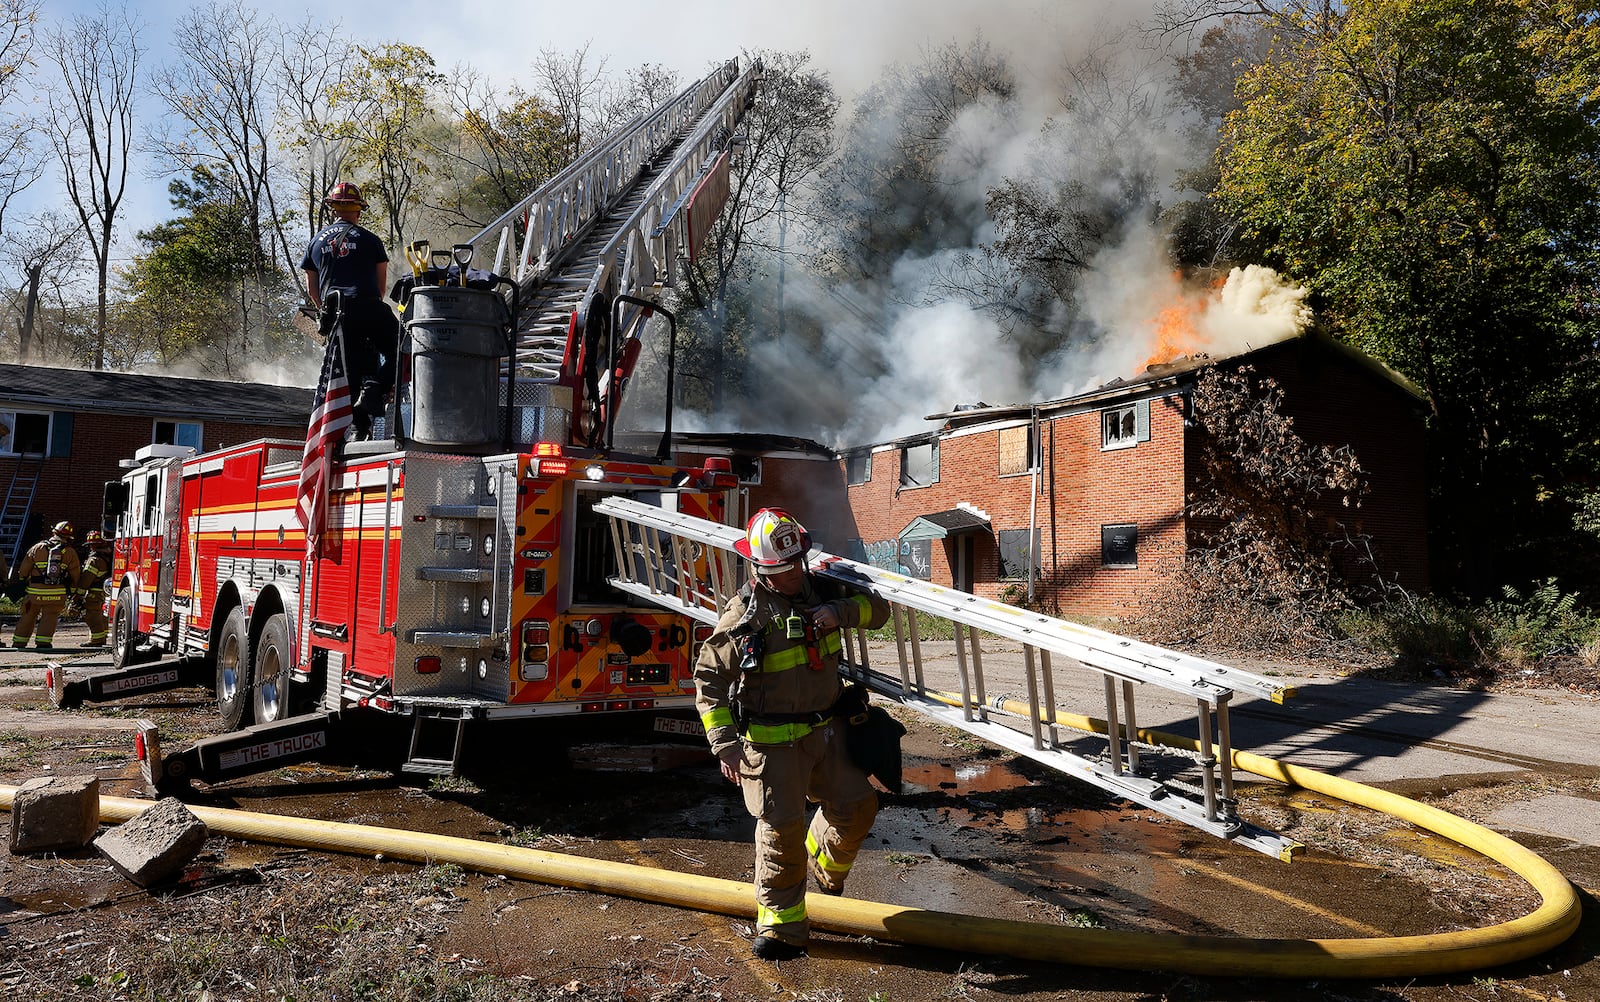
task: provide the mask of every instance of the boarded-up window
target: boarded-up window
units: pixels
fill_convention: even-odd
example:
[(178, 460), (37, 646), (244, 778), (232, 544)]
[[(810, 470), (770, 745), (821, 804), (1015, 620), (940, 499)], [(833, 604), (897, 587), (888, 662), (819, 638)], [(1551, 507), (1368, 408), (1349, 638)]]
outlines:
[(1021, 529), (1000, 530), (998, 534), (999, 577), (1003, 580), (1027, 580), (1032, 565), (1033, 541), (1031, 532), (1025, 528)]
[(904, 574), (923, 580), (931, 580), (932, 566), (932, 548), (930, 539), (918, 539), (916, 540), (901, 540), (899, 544), (899, 556)]
[(1033, 468), (1032, 425), (1001, 429), (998, 434), (998, 472), (1001, 476), (1027, 473)]
[(912, 488), (928, 486), (939, 481), (939, 443), (935, 441), (924, 445), (908, 446), (901, 448), (901, 471), (899, 484), (900, 488)]
[(1137, 526), (1132, 524), (1102, 525), (1102, 566), (1110, 568), (1137, 568), (1137, 553), (1138, 531)]

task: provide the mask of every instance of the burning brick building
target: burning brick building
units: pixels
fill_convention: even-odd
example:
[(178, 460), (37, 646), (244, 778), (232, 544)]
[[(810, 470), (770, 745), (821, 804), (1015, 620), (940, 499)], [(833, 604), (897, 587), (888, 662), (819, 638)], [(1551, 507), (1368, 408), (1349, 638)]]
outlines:
[(1068, 398), (1008, 407), (979, 406), (935, 415), (937, 430), (845, 451), (841, 465), (851, 526), (824, 517), (820, 533), (825, 548), (968, 592), (1013, 601), (1030, 600), (1068, 613), (1110, 616), (1129, 612), (1140, 594), (1179, 562), (1196, 540), (1186, 503), (1199, 474), (1191, 403), (1197, 377), (1204, 368), (1252, 366), (1257, 376), (1276, 379), (1296, 432), (1309, 443), (1351, 448), (1372, 489), (1358, 510), (1332, 509), (1312, 513), (1330, 530), (1365, 536), (1384, 577), (1409, 589), (1424, 591), (1428, 584), (1424, 442), (1425, 400), (1411, 384), (1379, 363), (1320, 334), (1306, 334), (1226, 357), (1189, 356)]

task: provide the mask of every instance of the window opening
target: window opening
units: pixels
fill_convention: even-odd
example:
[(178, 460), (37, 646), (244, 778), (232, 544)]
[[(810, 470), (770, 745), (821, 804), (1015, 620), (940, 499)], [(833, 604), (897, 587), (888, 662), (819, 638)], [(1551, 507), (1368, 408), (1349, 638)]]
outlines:
[(152, 443), (192, 447), (198, 454), (201, 450), (203, 424), (198, 422), (188, 422), (155, 420), (153, 430)]
[(924, 487), (939, 482), (939, 450), (938, 441), (922, 445), (906, 446), (901, 449), (901, 471), (899, 484), (901, 488), (913, 488)]
[(998, 536), (999, 576), (1000, 580), (1027, 580), (1033, 563), (1032, 556), (1034, 548), (1034, 533), (1025, 527), (1020, 529), (1000, 530)]
[(49, 446), (51, 415), (47, 413), (0, 411), (0, 454), (47, 454)]
[(1102, 411), (1102, 449), (1114, 449), (1130, 447), (1137, 443), (1137, 425), (1134, 404)]
[(872, 455), (870, 451), (846, 455), (846, 463), (847, 485), (853, 486), (865, 484), (871, 480), (871, 465)]

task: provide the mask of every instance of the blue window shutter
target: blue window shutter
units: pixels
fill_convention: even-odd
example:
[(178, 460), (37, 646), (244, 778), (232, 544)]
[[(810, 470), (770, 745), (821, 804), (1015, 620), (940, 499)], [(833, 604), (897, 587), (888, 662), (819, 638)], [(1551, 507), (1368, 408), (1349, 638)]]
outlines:
[(1135, 419), (1136, 441), (1143, 442), (1150, 440), (1150, 402), (1148, 398), (1135, 402)]
[(49, 452), (49, 456), (59, 458), (70, 457), (73, 432), (74, 414), (70, 412), (54, 412), (52, 416), (52, 425)]

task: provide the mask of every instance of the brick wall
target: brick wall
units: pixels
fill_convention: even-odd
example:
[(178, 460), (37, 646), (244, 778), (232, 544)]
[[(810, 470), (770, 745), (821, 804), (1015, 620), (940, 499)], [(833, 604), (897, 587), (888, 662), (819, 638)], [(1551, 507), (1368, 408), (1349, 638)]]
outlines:
[(1309, 441), (1351, 448), (1371, 489), (1359, 509), (1351, 510), (1329, 505), (1316, 512), (1327, 531), (1368, 537), (1379, 571), (1388, 579), (1416, 592), (1427, 592), (1430, 583), (1427, 539), (1425, 430), (1419, 401), (1352, 358), (1325, 350), (1268, 352), (1251, 361), (1258, 376), (1271, 376), (1284, 387), (1284, 412), (1293, 417), (1295, 432)]
[[(70, 456), (44, 458), (32, 510), (45, 528), (65, 518), (75, 526), (80, 541), (87, 529), (100, 527), (104, 483), (122, 477), (119, 460), (132, 458), (138, 449), (152, 443), (153, 418), (90, 412), (74, 413)], [(304, 438), (306, 417), (298, 416), (291, 422), (279, 425), (243, 424), (207, 420), (203, 428), (203, 444), (206, 451), (265, 437)], [(0, 457), (0, 492), (10, 488), (19, 460), (16, 456), (4, 455)], [(174, 420), (194, 420), (184, 415)]]
[[(923, 487), (900, 487), (902, 452), (896, 447), (872, 453), (871, 478), (861, 485), (847, 486), (847, 496), (854, 523), (854, 535), (866, 546), (891, 543), (919, 516), (956, 508), (963, 501), (989, 515), (991, 531), (958, 532), (931, 542), (932, 581), (953, 585), (953, 566), (959, 558), (959, 547), (970, 547), (973, 593), (997, 598), (1012, 582), (999, 580), (999, 554), (996, 542), (1000, 529), (1027, 529), (1033, 479), (1030, 475), (999, 475), (999, 431), (992, 430), (944, 438), (939, 445), (939, 481)], [(842, 479), (845, 467), (841, 464), (838, 471)]]

